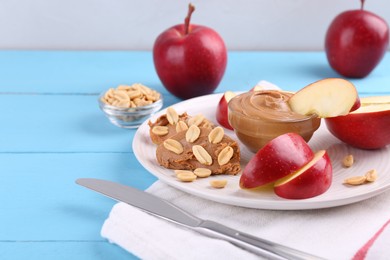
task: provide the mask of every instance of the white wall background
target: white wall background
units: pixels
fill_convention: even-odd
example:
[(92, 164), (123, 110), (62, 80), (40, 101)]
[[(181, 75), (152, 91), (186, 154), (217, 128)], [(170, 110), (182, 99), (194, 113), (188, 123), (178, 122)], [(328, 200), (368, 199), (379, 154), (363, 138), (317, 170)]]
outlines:
[[(183, 22), (189, 1), (177, 0), (24, 0), (0, 0), (0, 49), (32, 49), (101, 50), (150, 50), (156, 37), (164, 30), (171, 26)], [(326, 29), (334, 17), (342, 11), (360, 8), (360, 0), (192, 0), (196, 7), (192, 22), (212, 27), (222, 35), (229, 50), (322, 50)], [(390, 24), (390, 0), (366, 0), (365, 9), (373, 12), (381, 16)]]

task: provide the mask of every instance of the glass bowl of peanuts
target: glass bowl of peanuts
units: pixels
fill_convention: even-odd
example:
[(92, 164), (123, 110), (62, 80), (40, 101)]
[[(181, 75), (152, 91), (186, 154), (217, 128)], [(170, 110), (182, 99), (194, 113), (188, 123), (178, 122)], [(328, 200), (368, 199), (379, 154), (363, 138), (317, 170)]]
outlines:
[(141, 84), (137, 83), (132, 85), (120, 85), (115, 88), (110, 88), (109, 90), (102, 92), (99, 96), (98, 101), (100, 109), (103, 111), (111, 123), (122, 128), (136, 128), (152, 115), (163, 107), (163, 100), (162, 95), (158, 92)]

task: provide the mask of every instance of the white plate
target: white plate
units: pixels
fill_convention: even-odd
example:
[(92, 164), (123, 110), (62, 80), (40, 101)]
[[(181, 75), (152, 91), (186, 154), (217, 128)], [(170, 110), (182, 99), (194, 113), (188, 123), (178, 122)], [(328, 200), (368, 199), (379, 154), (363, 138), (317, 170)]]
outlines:
[[(339, 206), (356, 202), (375, 196), (390, 188), (390, 147), (372, 151), (356, 149), (344, 144), (330, 134), (323, 122), (312, 138), (309, 143), (313, 150), (326, 149), (332, 161), (333, 169), (333, 182), (328, 191), (321, 195), (313, 198), (301, 200), (289, 200), (281, 198), (275, 195), (272, 190), (264, 191), (251, 191), (240, 189), (238, 184), (240, 176), (215, 176), (203, 179), (199, 179), (190, 183), (184, 183), (177, 180), (172, 170), (166, 169), (158, 165), (155, 156), (156, 147), (149, 138), (149, 126), (145, 121), (136, 132), (133, 142), (133, 150), (138, 160), (145, 168), (162, 181), (178, 189), (203, 198), (227, 204), (252, 208), (286, 210), (313, 209)], [(186, 112), (190, 115), (202, 114), (210, 120), (215, 122), (215, 111), (222, 94), (212, 94), (188, 100), (172, 105), (178, 113)], [(358, 186), (348, 187), (342, 184), (344, 179), (351, 176), (361, 175), (374, 168), (378, 171), (378, 180), (372, 183)], [(210, 178), (228, 179), (228, 185), (223, 189), (212, 189), (209, 184)], [(344, 156), (352, 153), (356, 161), (352, 168), (344, 168), (341, 163)], [(254, 154), (248, 150), (240, 143), (242, 163), (242, 168)], [(237, 140), (233, 131), (225, 130), (226, 134)], [(165, 112), (165, 110), (153, 116), (152, 121)]]

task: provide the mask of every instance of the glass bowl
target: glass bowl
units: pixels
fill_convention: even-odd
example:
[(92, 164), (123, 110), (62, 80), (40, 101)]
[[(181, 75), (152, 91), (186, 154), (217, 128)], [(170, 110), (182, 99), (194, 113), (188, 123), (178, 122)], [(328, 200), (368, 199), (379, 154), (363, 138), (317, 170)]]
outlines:
[(130, 108), (122, 108), (110, 105), (107, 104), (101, 101), (102, 97), (105, 95), (105, 91), (99, 95), (98, 102), (99, 106), (111, 123), (118, 127), (125, 128), (136, 128), (142, 124), (146, 120), (151, 116), (162, 108), (163, 104), (163, 98), (160, 93), (160, 99), (151, 104), (143, 106), (136, 107)]
[(267, 91), (248, 92), (237, 96), (230, 100), (228, 107), (228, 119), (230, 124), (234, 130), (237, 137), (249, 150), (255, 153), (270, 141), (280, 135), (287, 133), (295, 133), (300, 134), (307, 143), (311, 138), (314, 132), (319, 128), (321, 120), (316, 115), (304, 116), (292, 112), (286, 102), (292, 93), (288, 92), (271, 90)]

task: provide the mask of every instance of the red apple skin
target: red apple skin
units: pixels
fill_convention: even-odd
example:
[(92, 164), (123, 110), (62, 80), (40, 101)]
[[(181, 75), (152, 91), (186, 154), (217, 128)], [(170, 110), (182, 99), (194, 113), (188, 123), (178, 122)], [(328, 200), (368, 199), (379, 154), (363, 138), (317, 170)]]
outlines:
[(224, 74), (227, 63), (227, 51), (223, 40), (217, 32), (207, 27), (193, 24), (189, 25), (189, 33), (185, 35), (185, 24), (179, 24), (168, 29), (158, 36), (154, 44), (153, 51), (153, 58), (156, 71), (161, 81), (167, 90), (174, 95), (182, 99), (186, 99), (212, 93), (218, 86)]
[(246, 189), (256, 188), (268, 184), (288, 175), (303, 167), (305, 165), (314, 158), (314, 153), (305, 141), (300, 135), (293, 133), (288, 133), (278, 136), (269, 142), (255, 154), (245, 167), (240, 178), (240, 187)]
[(326, 151), (323, 156), (314, 164), (300, 175), (288, 182), (284, 184), (274, 187), (274, 193), (283, 198), (290, 199), (305, 199), (314, 197), (324, 193), (328, 190), (331, 185), (332, 181), (332, 166), (331, 161)]
[(350, 108), (350, 112), (352, 112), (360, 108), (361, 106), (361, 102), (359, 97), (358, 97), (355, 102), (351, 109)]
[(326, 118), (325, 122), (328, 129), (333, 135), (342, 141), (352, 146), (362, 149), (378, 149), (390, 144), (390, 110), (386, 110), (384, 111), (362, 113), (352, 113), (345, 116), (341, 116), (330, 118)]
[(325, 40), (325, 49), (328, 61), (331, 67), (337, 72), (345, 77), (356, 78), (362, 78), (368, 75), (379, 63), (385, 54), (389, 43), (389, 29), (385, 20), (371, 12), (362, 9), (347, 11), (340, 14), (333, 20), (328, 29)]
[(227, 129), (232, 130), (234, 130), (233, 129), (228, 121), (228, 102), (225, 97), (225, 93), (221, 98), (217, 106), (216, 113), (216, 119), (218, 123)]

